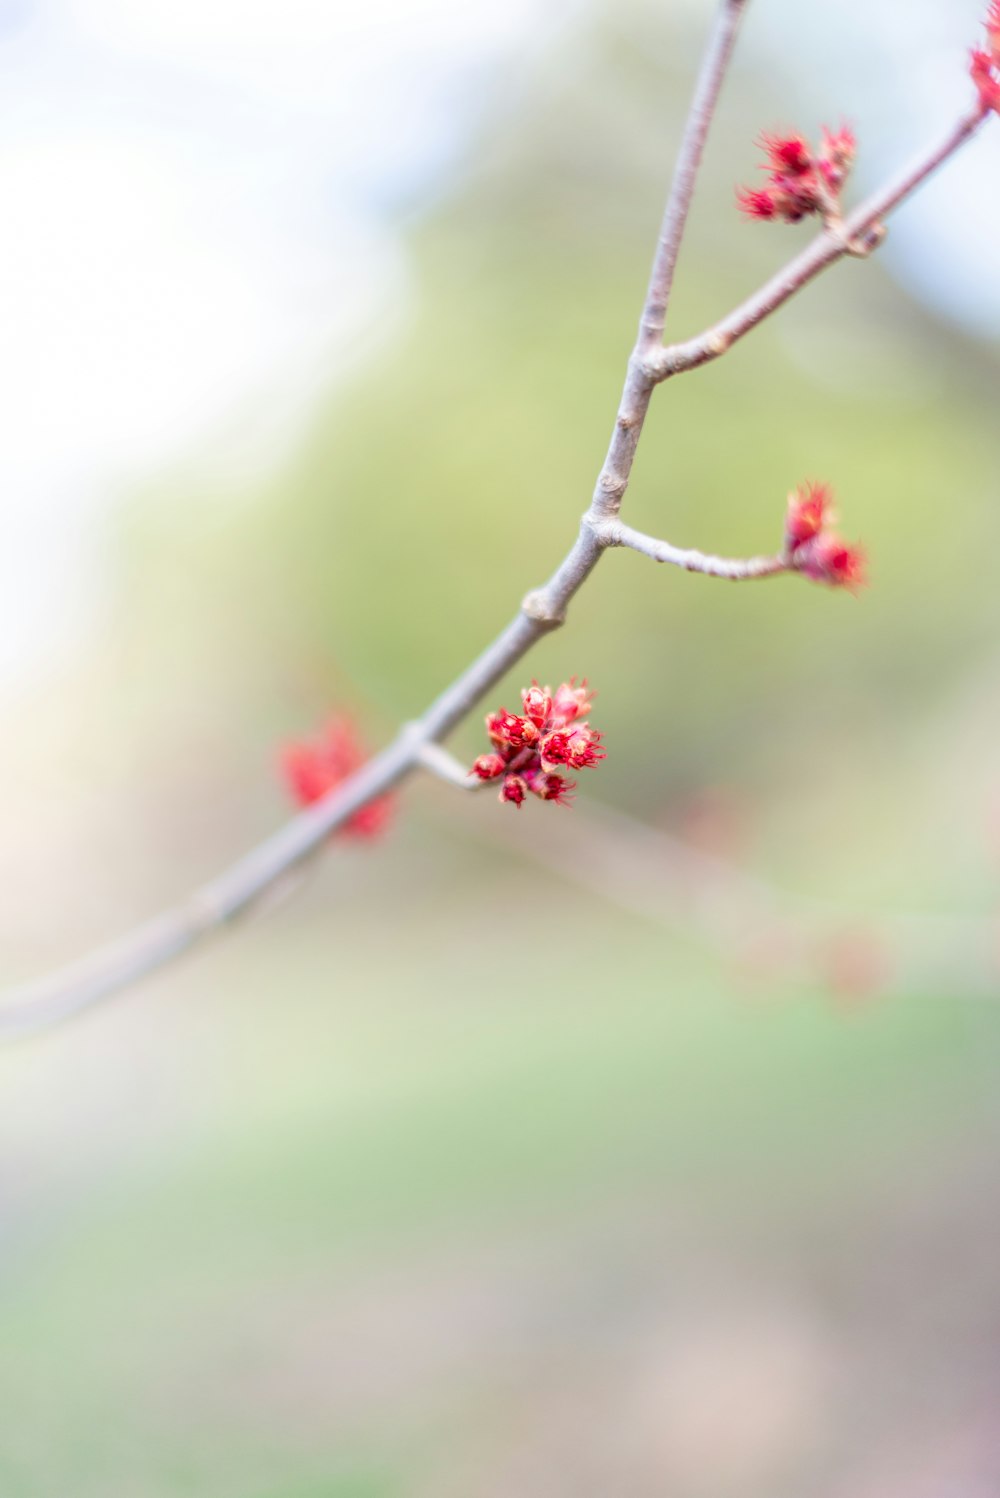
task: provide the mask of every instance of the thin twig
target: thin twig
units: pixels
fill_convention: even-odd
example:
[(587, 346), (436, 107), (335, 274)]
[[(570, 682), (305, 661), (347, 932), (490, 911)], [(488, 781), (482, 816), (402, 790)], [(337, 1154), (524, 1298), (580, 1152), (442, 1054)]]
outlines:
[(676, 267), (706, 141), (715, 112), (721, 87), (731, 58), (741, 18), (748, 0), (725, 0), (720, 8), (686, 121), (662, 224), (640, 327), (639, 348), (648, 352), (661, 345)]
[(725, 558), (704, 553), (695, 549), (680, 548), (666, 541), (649, 536), (615, 519), (599, 523), (594, 529), (602, 545), (624, 547), (635, 550), (657, 562), (671, 564), (688, 571), (732, 581), (743, 581), (780, 575), (792, 570), (783, 554), (764, 555), (747, 558)]
[[(157, 969), (236, 920), (321, 849), (352, 814), (411, 774), (421, 761), (424, 746), (444, 738), (541, 637), (564, 622), (567, 606), (608, 548), (595, 533), (595, 525), (616, 517), (631, 473), (636, 447), (653, 389), (660, 380), (718, 356), (822, 270), (849, 251), (846, 239), (825, 234), (741, 308), (699, 338), (661, 351), (651, 350), (649, 330), (663, 327), (682, 234), (702, 152), (746, 0), (721, 0), (697, 83), (666, 212), (611, 443), (575, 544), (544, 586), (528, 594), (515, 618), (427, 709), (420, 719), (402, 729), (391, 743), (321, 801), (304, 810), (248, 854), (180, 904), (80, 962), (8, 992), (0, 1014), (0, 1036), (10, 1037), (38, 1030), (89, 1007)], [(940, 145), (884, 192), (875, 195), (844, 224), (849, 239), (864, 235), (973, 133), (983, 117), (979, 111), (963, 118)]]
[[(424, 746), (445, 737), (505, 673), (547, 632), (563, 623), (567, 606), (605, 551), (588, 525), (582, 525), (574, 546), (544, 586), (527, 595), (516, 618), (430, 706), (418, 721), (405, 726), (389, 745), (328, 796), (305, 811), (182, 904), (82, 962), (9, 993), (0, 1017), (0, 1035), (21, 1034), (77, 1013), (159, 967), (234, 920), (289, 871), (311, 857), (354, 812), (410, 774), (420, 761)], [(636, 348), (631, 358), (612, 440), (595, 489), (591, 512), (604, 518), (616, 513), (628, 480), (640, 431), (654, 385), (643, 365), (650, 348), (650, 329), (661, 335), (679, 247), (702, 152), (746, 0), (722, 0), (698, 77), (644, 302)]]
[(979, 104), (960, 119), (933, 148), (918, 158), (893, 181), (873, 194), (845, 220), (839, 231), (825, 230), (757, 292), (709, 329), (689, 340), (657, 351), (649, 361), (649, 372), (657, 382), (706, 363), (722, 355), (828, 267), (846, 256), (857, 255), (860, 247), (882, 240), (882, 220), (931, 176), (949, 158), (974, 134), (987, 117)]
[(460, 789), (474, 791), (482, 789), (487, 783), (471, 771), (446, 749), (437, 743), (421, 742), (418, 752), (418, 762), (420, 766), (447, 783)]

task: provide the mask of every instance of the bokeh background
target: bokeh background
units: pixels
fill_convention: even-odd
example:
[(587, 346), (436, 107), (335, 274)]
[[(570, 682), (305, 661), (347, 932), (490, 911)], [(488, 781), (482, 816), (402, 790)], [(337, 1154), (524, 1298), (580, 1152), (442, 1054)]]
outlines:
[[(657, 395), (627, 501), (631, 521), (677, 542), (737, 554), (776, 545), (787, 489), (808, 476), (835, 484), (845, 533), (869, 549), (873, 586), (857, 600), (790, 580), (736, 589), (613, 554), (574, 605), (569, 622), (507, 686), (588, 674), (611, 754), (570, 813), (411, 783), (378, 847), (339, 843), (286, 904), (81, 1021), (0, 1052), (0, 1489), (11, 1498), (586, 1498), (941, 1498), (1000, 1492), (1000, 1005), (997, 510), (998, 126), (896, 216), (877, 260), (839, 266), (728, 357)], [(0, 9), (2, 544), (0, 551), (0, 976), (13, 984), (115, 936), (244, 852), (287, 814), (276, 750), (347, 709), (374, 746), (446, 683), (562, 555), (605, 449), (709, 4), (299, 0), (237, 7), (228, 0), (6, 0)], [(738, 222), (732, 187), (754, 175), (759, 128), (850, 120), (862, 141), (855, 191), (873, 187), (963, 108), (980, 0), (818, 6), (753, 0), (690, 225), (670, 331), (693, 333), (755, 287), (807, 233)], [(475, 720), (454, 737), (463, 758), (484, 748)]]

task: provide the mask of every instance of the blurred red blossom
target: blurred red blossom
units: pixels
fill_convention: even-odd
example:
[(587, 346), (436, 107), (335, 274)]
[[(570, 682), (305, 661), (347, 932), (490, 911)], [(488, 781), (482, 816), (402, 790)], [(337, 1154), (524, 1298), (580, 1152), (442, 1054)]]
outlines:
[(815, 153), (807, 140), (798, 133), (784, 135), (765, 133), (757, 141), (766, 158), (761, 168), (769, 175), (764, 188), (738, 188), (737, 193), (739, 208), (750, 218), (794, 223), (811, 214), (819, 214), (826, 221), (838, 219), (840, 211), (839, 195), (854, 159), (857, 144), (852, 132), (846, 125), (833, 132), (824, 125), (819, 149)]
[(971, 76), (979, 95), (980, 102), (984, 112), (990, 110), (1000, 113), (1000, 38), (1000, 0), (993, 0), (984, 22), (988, 50), (974, 49), (971, 54)]
[[(302, 806), (310, 805), (322, 799), (344, 781), (365, 762), (368, 756), (352, 721), (346, 714), (331, 717), (321, 733), (312, 740), (290, 744), (282, 751), (281, 764), (286, 782), (295, 800)], [(341, 830), (349, 836), (370, 839), (384, 833), (392, 814), (393, 796), (385, 795), (373, 800), (351, 815)]]
[(867, 557), (862, 548), (848, 544), (829, 531), (818, 536), (812, 541), (806, 543), (797, 551), (795, 565), (800, 572), (811, 579), (856, 592), (867, 584)]
[(983, 111), (992, 110), (1000, 114), (1000, 78), (997, 74), (1000, 63), (995, 54), (977, 50), (972, 50), (970, 74), (978, 92)]
[(817, 944), (815, 956), (818, 975), (837, 1006), (847, 1008), (854, 1007), (877, 997), (889, 987), (893, 975), (891, 955), (882, 937), (875, 928), (858, 927), (845, 929), (827, 936)]
[(985, 24), (989, 42), (995, 60), (1000, 64), (1000, 0), (992, 0)]
[(808, 482), (801, 485), (789, 496), (785, 530), (785, 549), (789, 566), (812, 579), (855, 592), (867, 582), (865, 553), (860, 547), (847, 544), (829, 527), (834, 518), (832, 507), (832, 491), (827, 484)]
[(817, 536), (831, 517), (831, 491), (828, 485), (809, 481), (801, 485), (789, 496), (785, 532), (786, 547), (791, 551)]
[(555, 693), (535, 682), (522, 692), (523, 715), (513, 714), (502, 708), (486, 716), (487, 731), (494, 747), (493, 752), (479, 756), (470, 771), (484, 781), (503, 778), (498, 799), (520, 808), (529, 792), (539, 798), (567, 806), (576, 783), (557, 772), (565, 767), (576, 770), (592, 767), (607, 756), (600, 744), (601, 735), (584, 720), (594, 697), (585, 681), (577, 687), (575, 677), (557, 687)]
[(757, 142), (767, 155), (769, 168), (776, 173), (790, 173), (794, 175), (803, 175), (813, 168), (812, 152), (805, 138), (799, 135), (781, 136), (764, 132)]

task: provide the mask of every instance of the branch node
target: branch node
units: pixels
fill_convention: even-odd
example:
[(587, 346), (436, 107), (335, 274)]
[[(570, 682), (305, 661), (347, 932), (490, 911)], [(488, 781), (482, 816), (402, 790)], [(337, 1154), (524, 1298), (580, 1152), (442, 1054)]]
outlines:
[(582, 519), (599, 545), (603, 548), (623, 545), (621, 521), (614, 518), (604, 518), (594, 517), (589, 511)]
[(874, 222), (857, 234), (849, 233), (844, 222), (838, 214), (830, 214), (825, 221), (825, 226), (830, 236), (843, 254), (860, 259), (868, 258), (881, 244), (886, 236), (887, 230), (885, 224), (879, 221)]
[(627, 478), (613, 469), (604, 469), (600, 476), (598, 486), (602, 494), (611, 499), (620, 500), (627, 489)]
[(676, 360), (671, 349), (661, 347), (647, 357), (643, 367), (648, 378), (653, 385), (659, 384), (677, 372), (680, 366)]
[(599, 547), (628, 546), (654, 559), (722, 578), (761, 578), (803, 568), (790, 559), (788, 548), (774, 556), (735, 560), (708, 556), (642, 535), (617, 521), (613, 496), (624, 492), (635, 449), (633, 437), (617, 435), (638, 431), (655, 385), (722, 353), (782, 306), (820, 272), (846, 254), (867, 256), (883, 241), (883, 220), (976, 132), (993, 111), (979, 102), (956, 123), (933, 149), (841, 223), (828, 223), (825, 232), (726, 318), (723, 325), (670, 348), (662, 345), (664, 320), (681, 239), (706, 136), (735, 37), (735, 25), (748, 0), (719, 0), (718, 20), (690, 110), (642, 317), (640, 343), (633, 354), (608, 471), (602, 473), (593, 505), (584, 519), (593, 543), (571, 550), (549, 587), (531, 591), (520, 605), (527, 628), (517, 619), (432, 702), (423, 717), (342, 784), (319, 811), (302, 812), (183, 904), (149, 921), (121, 941), (68, 970), (14, 992), (0, 1012), (0, 1037), (29, 1032), (68, 1017), (174, 959), (213, 931), (231, 922), (306, 862), (357, 809), (396, 784), (419, 763), (465, 786), (469, 776), (437, 742), (461, 720), (490, 685), (525, 654), (539, 632), (564, 623), (566, 605), (592, 570)]
[(848, 254), (857, 258), (867, 258), (883, 243), (887, 234), (887, 226), (881, 222), (876, 222), (860, 234), (849, 239), (846, 247)]
[(662, 330), (658, 331), (654, 328), (645, 341), (642, 337), (630, 356), (628, 362), (629, 376), (635, 376), (641, 388), (642, 395), (647, 397), (656, 381), (650, 363), (655, 357), (656, 352), (662, 345)]
[(544, 589), (535, 589), (526, 594), (521, 605), (521, 611), (527, 618), (540, 625), (550, 628), (557, 628), (565, 622), (565, 610), (558, 610), (553, 607)]

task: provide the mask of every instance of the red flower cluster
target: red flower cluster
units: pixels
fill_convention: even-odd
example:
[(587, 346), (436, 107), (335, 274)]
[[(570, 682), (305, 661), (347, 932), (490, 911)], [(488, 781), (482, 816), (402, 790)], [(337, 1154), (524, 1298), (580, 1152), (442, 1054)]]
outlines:
[(767, 157), (762, 169), (769, 174), (765, 188), (740, 188), (736, 192), (740, 209), (751, 218), (796, 223), (808, 215), (819, 214), (826, 220), (840, 216), (839, 196), (857, 151), (855, 137), (846, 126), (833, 133), (824, 126), (821, 146), (815, 154), (804, 137), (763, 134), (758, 142)]
[(789, 496), (785, 530), (785, 551), (789, 566), (810, 578), (855, 592), (866, 583), (866, 559), (862, 548), (848, 545), (828, 527), (835, 519), (831, 508), (832, 494), (829, 486), (817, 483), (805, 483)]
[(493, 752), (478, 757), (470, 771), (483, 780), (503, 779), (498, 799), (520, 807), (529, 792), (542, 799), (566, 805), (576, 784), (557, 772), (564, 768), (578, 770), (596, 765), (607, 753), (600, 746), (601, 735), (584, 720), (594, 698), (585, 681), (579, 687), (574, 677), (559, 686), (555, 693), (535, 682), (522, 692), (523, 715), (516, 715), (503, 708), (486, 716), (487, 731), (494, 747)]
[(1000, 114), (1000, 0), (993, 0), (985, 21), (988, 50), (973, 50), (970, 71), (978, 92), (983, 111), (993, 110)]
[[(282, 767), (284, 776), (294, 798), (301, 805), (306, 806), (322, 799), (350, 776), (368, 757), (349, 718), (343, 715), (330, 719), (321, 735), (314, 740), (288, 745), (282, 753)], [(352, 815), (342, 829), (346, 834), (361, 838), (376, 837), (385, 830), (391, 815), (393, 797), (383, 796), (373, 800)]]

